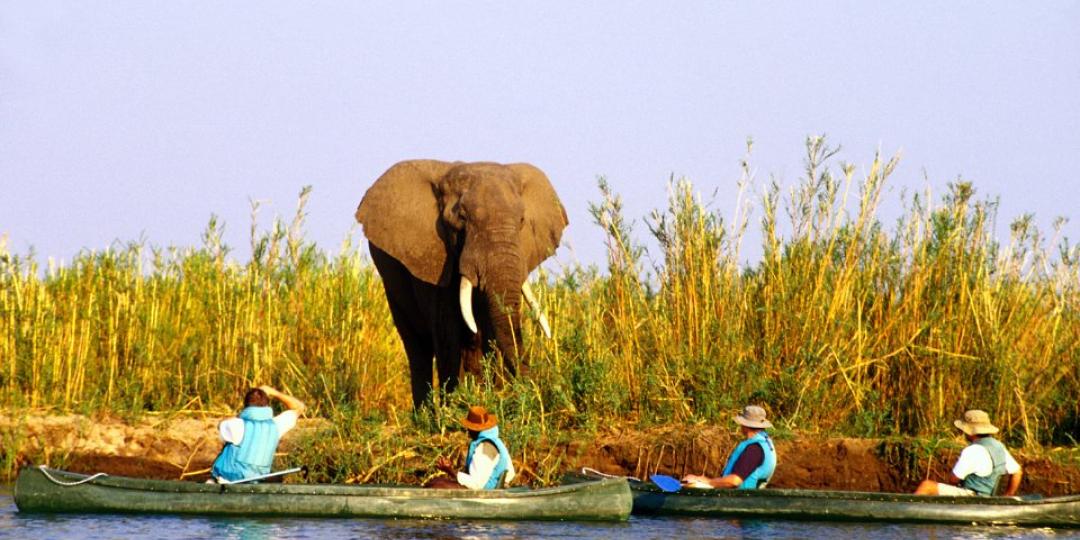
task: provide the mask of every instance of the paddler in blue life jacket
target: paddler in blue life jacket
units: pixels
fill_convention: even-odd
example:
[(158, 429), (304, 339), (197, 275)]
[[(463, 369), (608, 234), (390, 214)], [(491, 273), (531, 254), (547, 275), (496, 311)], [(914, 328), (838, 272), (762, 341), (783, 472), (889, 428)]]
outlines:
[(429, 487), (486, 490), (501, 488), (512, 480), (516, 474), (508, 449), (499, 437), (499, 431), (496, 415), (489, 413), (483, 406), (471, 406), (461, 423), (468, 431), (470, 443), (465, 460), (464, 471), (456, 471), (447, 459), (440, 456), (436, 464), (437, 468), (456, 480), (437, 478), (428, 484)]
[[(244, 398), (244, 407), (239, 416), (222, 421), (219, 425), (219, 434), (225, 445), (213, 464), (211, 474), (214, 481), (222, 480), (235, 481), (270, 473), (275, 451), (282, 436), (293, 428), (305, 406), (300, 400), (266, 385), (248, 390)], [(269, 398), (276, 398), (286, 406), (287, 410), (274, 417)]]
[(745, 438), (732, 452), (720, 477), (714, 478), (691, 474), (683, 477), (682, 481), (685, 487), (711, 489), (758, 489), (764, 487), (774, 473), (777, 461), (774, 445), (765, 430), (773, 426), (766, 418), (766, 411), (760, 406), (748, 405), (733, 420), (740, 425), (740, 430)]
[(931, 480), (923, 480), (914, 493), (918, 495), (968, 496), (992, 496), (1002, 476), (1010, 476), (1003, 496), (1013, 496), (1017, 494), (1022, 478), (1022, 468), (1003, 444), (991, 436), (1000, 430), (990, 423), (988, 414), (981, 410), (969, 410), (964, 413), (963, 418), (955, 421), (954, 425), (963, 432), (970, 444), (963, 449), (950, 475), (950, 483), (941, 483)]

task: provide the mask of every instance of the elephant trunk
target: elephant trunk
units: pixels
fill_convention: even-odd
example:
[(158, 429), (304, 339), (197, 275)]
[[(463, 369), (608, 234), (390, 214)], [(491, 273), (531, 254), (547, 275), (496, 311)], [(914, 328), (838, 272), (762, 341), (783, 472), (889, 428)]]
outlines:
[[(495, 344), (511, 374), (516, 373), (516, 365), (522, 351), (521, 322), (522, 287), (525, 282), (526, 272), (517, 243), (508, 239), (490, 239), (488, 244), (494, 248), (486, 254), (478, 268), (478, 285), (486, 301), (486, 317), (491, 327), (480, 331), (491, 334), (482, 336), (484, 341), (494, 338)], [(463, 278), (468, 274), (463, 271)]]
[(495, 343), (512, 373), (522, 351), (521, 326), (521, 303), (522, 299), (521, 284), (509, 279), (507, 283), (494, 283), (487, 293), (488, 301), (488, 313), (494, 333)]

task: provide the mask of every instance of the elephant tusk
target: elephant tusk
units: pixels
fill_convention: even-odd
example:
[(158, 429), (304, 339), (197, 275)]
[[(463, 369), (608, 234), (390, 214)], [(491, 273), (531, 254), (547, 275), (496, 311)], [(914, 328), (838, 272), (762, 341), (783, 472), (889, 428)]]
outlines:
[(532, 312), (536, 318), (546, 338), (551, 339), (551, 330), (547, 319), (541, 308), (540, 304), (528, 283), (526, 281), (522, 286), (522, 293)]
[(462, 277), (460, 283), (459, 300), (461, 313), (464, 320), (469, 329), (475, 334), (477, 333), (477, 326), (474, 317), (472, 307), (472, 296), (473, 284), (469, 279)]

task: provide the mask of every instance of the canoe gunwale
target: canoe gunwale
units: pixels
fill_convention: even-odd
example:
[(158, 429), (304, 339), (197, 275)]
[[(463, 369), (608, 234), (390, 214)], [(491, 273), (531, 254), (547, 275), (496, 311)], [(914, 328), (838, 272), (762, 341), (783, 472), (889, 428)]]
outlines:
[(993, 497), (941, 496), (929, 496), (900, 493), (856, 491), (785, 489), (766, 488), (755, 490), (731, 490), (686, 488), (677, 492), (669, 493), (643, 482), (630, 481), (632, 492), (646, 492), (684, 497), (716, 498), (719, 494), (726, 498), (740, 497), (793, 498), (811, 498), (825, 500), (862, 500), (870, 502), (943, 503), (985, 506), (989, 505), (1002, 506), (1017, 506), (1028, 507), (1043, 504), (1080, 503), (1080, 494), (1049, 497), (1035, 496), (999, 496)]
[(918, 496), (911, 494), (845, 491), (774, 489), (750, 490), (708, 490), (686, 489), (670, 494), (646, 483), (631, 482), (635, 515), (681, 515), (775, 519), (793, 519), (841, 521), (945, 523), (1067, 527), (1080, 528), (1080, 495), (1038, 498), (1022, 497), (982, 497)]
[[(469, 490), (431, 489), (412, 486), (383, 486), (316, 484), (215, 484), (186, 481), (142, 479), (118, 476), (91, 478), (87, 475), (54, 469), (28, 467), (21, 470), (15, 484), (15, 502), (21, 512), (157, 513), (221, 515), (253, 515), (420, 518), (454, 519), (624, 520), (629, 517), (632, 504), (631, 492), (625, 480), (592, 482), (588, 485), (566, 485), (537, 489)], [(68, 487), (67, 482), (82, 482)]]

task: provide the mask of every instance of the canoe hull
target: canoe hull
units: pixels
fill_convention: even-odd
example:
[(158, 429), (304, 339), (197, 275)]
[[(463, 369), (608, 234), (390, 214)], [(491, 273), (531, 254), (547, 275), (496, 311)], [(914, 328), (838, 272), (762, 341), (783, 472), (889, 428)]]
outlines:
[(24, 468), (19, 473), (15, 486), (15, 502), (21, 513), (144, 513), (167, 514), (448, 519), (553, 520), (625, 520), (629, 517), (632, 497), (626, 481), (606, 481), (533, 490), (501, 490), (485, 491), (429, 489), (412, 487), (309, 484), (256, 484), (220, 485), (107, 476), (76, 485), (67, 486), (58, 484), (85, 481), (88, 476), (52, 469)]
[(675, 493), (665, 493), (647, 484), (633, 482), (634, 504), (633, 513), (644, 515), (671, 515), (814, 520), (949, 523), (1069, 527), (1080, 527), (1080, 495), (1033, 499), (1017, 497), (931, 497), (885, 493), (769, 489), (753, 491), (741, 490), (701, 490), (685, 489)]

